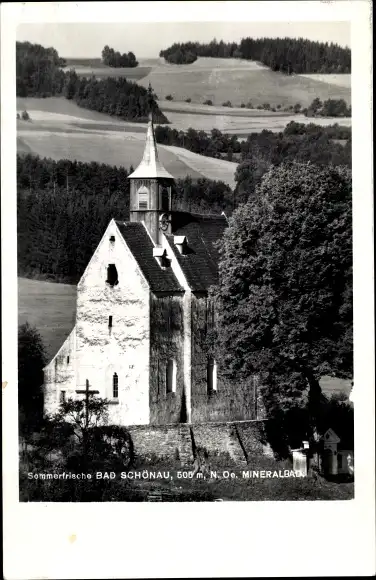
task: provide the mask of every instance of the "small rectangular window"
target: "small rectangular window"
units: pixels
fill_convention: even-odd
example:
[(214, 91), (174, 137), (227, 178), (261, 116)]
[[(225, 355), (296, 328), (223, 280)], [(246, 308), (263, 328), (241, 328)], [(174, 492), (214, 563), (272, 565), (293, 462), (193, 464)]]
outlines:
[(110, 317), (109, 315), (108, 322), (108, 326), (111, 330), (113, 323), (113, 319), (112, 314)]
[(115, 242), (115, 236), (112, 235), (110, 238), (110, 242)]
[(60, 392), (60, 403), (64, 403), (66, 399), (66, 392), (67, 391), (63, 390), (61, 391)]
[(209, 358), (207, 365), (207, 391), (209, 395), (215, 393), (217, 390), (217, 366), (215, 361), (213, 358)]
[(67, 364), (69, 364), (70, 360), (69, 354), (67, 357)]
[(166, 393), (174, 393), (176, 390), (176, 364), (174, 360), (170, 359), (167, 363), (166, 368)]
[(107, 278), (106, 283), (113, 287), (114, 286), (118, 284), (118, 273), (115, 264), (109, 264), (107, 268)]
[(118, 377), (117, 373), (114, 373), (113, 378), (113, 398), (118, 398)]

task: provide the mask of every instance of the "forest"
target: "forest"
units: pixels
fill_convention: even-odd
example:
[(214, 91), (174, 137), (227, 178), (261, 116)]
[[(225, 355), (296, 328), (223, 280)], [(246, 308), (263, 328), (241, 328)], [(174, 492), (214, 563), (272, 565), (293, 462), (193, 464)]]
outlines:
[(133, 68), (138, 66), (138, 62), (133, 52), (130, 52), (122, 54), (107, 45), (102, 49), (102, 61), (106, 66), (117, 68), (122, 67)]
[(96, 79), (94, 76), (89, 78), (78, 76), (75, 71), (69, 71), (67, 74), (64, 92), (66, 98), (74, 100), (78, 106), (115, 116), (125, 120), (129, 120), (143, 122), (147, 122), (150, 106), (152, 108), (155, 122), (162, 123), (169, 123), (168, 119), (160, 110), (151, 89), (148, 90), (138, 84), (128, 81), (123, 77), (118, 78), (110, 77), (100, 80)]
[(54, 48), (45, 48), (38, 44), (33, 44), (29, 42), (16, 42), (16, 95), (22, 97), (32, 96), (41, 97), (47, 97), (61, 94), (64, 88), (66, 75), (62, 68), (65, 64), (64, 60), (60, 58), (57, 52)]
[(113, 115), (125, 120), (145, 122), (148, 116), (150, 102), (156, 122), (167, 123), (167, 119), (160, 110), (153, 93), (135, 83), (122, 78), (109, 78), (99, 81), (93, 76), (89, 78), (80, 78), (74, 70), (64, 71), (63, 67), (65, 63), (59, 56), (56, 50), (52, 48), (47, 48), (27, 42), (17, 42), (16, 51), (16, 94), (20, 97), (46, 97), (63, 95), (68, 99), (74, 100), (79, 106)]
[[(182, 147), (199, 154), (217, 158), (224, 158), (230, 161), (243, 161), (251, 157), (263, 158), (269, 163), (277, 165), (286, 160), (311, 161), (320, 165), (330, 164), (351, 166), (351, 128), (335, 125), (324, 127), (311, 123), (306, 125), (292, 121), (287, 126), (283, 132), (277, 133), (267, 130), (249, 135), (246, 140), (240, 141), (236, 135), (230, 135), (222, 133), (217, 129), (213, 129), (209, 135), (204, 131), (197, 131), (191, 128), (186, 132), (178, 131), (167, 126), (156, 126), (155, 132), (157, 143)], [(346, 141), (344, 145), (336, 141)]]
[(349, 48), (345, 48), (333, 43), (323, 43), (300, 38), (296, 39), (290, 38), (263, 38), (255, 39), (246, 37), (242, 39), (239, 44), (235, 43), (226, 43), (215, 39), (206, 44), (196, 42), (176, 43), (164, 50), (160, 51), (160, 56), (169, 62), (176, 64), (186, 64), (194, 61), (199, 57), (236, 58), (257, 61), (269, 67), (274, 71), (278, 71), (288, 74), (297, 74), (318, 73), (322, 74), (335, 73), (351, 73), (351, 52)]
[[(95, 163), (86, 163), (65, 160), (55, 161), (28, 155), (17, 155), (17, 189), (18, 275), (63, 282), (77, 283), (90, 259), (111, 219), (129, 220), (129, 183), (127, 176), (133, 169), (128, 171), (121, 167)], [(219, 212), (232, 206), (233, 193), (227, 185), (221, 182), (215, 182), (204, 178), (194, 182), (189, 178), (175, 181), (175, 190), (173, 196), (173, 209), (204, 213)]]

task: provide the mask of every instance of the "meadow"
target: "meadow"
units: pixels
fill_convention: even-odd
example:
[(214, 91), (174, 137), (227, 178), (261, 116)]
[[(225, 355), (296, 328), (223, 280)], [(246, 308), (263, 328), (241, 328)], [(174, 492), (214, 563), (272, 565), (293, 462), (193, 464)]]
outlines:
[(299, 76), (316, 81), (329, 84), (331, 85), (335, 85), (339, 87), (344, 87), (350, 90), (351, 86), (351, 74), (300, 74)]
[[(49, 359), (53, 358), (74, 326), (75, 314), (76, 286), (72, 285), (20, 278), (18, 280), (18, 307), (19, 325), (27, 321), (38, 329), (43, 339)], [(336, 379), (324, 376), (321, 381), (321, 387), (326, 394), (343, 392), (348, 396), (351, 389), (351, 382), (347, 380)]]
[(49, 361), (53, 358), (74, 326), (76, 303), (76, 287), (68, 284), (60, 284), (23, 278), (18, 278), (18, 323), (22, 324), (26, 322), (36, 327), (40, 333), (45, 346), (47, 355)]
[[(102, 162), (126, 167), (137, 166), (142, 157), (146, 124), (124, 121), (107, 115), (79, 107), (73, 102), (61, 97), (43, 98), (17, 98), (17, 110), (21, 112), (26, 109), (31, 117), (31, 122), (19, 120), (17, 124), (17, 149), (19, 153), (26, 152), (58, 160), (65, 158), (72, 160)], [(273, 131), (282, 131), (292, 119), (297, 122), (308, 123), (313, 120), (300, 115), (290, 115), (263, 111), (238, 109), (233, 110), (223, 107), (212, 107), (182, 103), (167, 103), (170, 127), (186, 131), (189, 127), (210, 132), (214, 127), (227, 134), (246, 135), (266, 129)], [(236, 164), (221, 160), (216, 160), (191, 153), (183, 148), (159, 146), (160, 156), (168, 171), (178, 178), (188, 175), (194, 178), (204, 177), (222, 180), (233, 188)], [(323, 126), (332, 124), (333, 120), (329, 118), (314, 119), (315, 123)], [(340, 125), (351, 126), (351, 119), (340, 119)]]
[(147, 87), (150, 82), (159, 99), (163, 100), (167, 95), (171, 95), (175, 101), (184, 101), (189, 98), (195, 103), (202, 103), (209, 98), (216, 105), (220, 105), (229, 100), (233, 106), (240, 107), (241, 103), (247, 103), (251, 101), (254, 106), (268, 103), (272, 106), (280, 105), (284, 107), (300, 103), (303, 108), (308, 106), (316, 96), (325, 101), (329, 98), (338, 99), (342, 98), (349, 103), (351, 102), (350, 87), (336, 84), (301, 75), (292, 75), (288, 76), (271, 70), (254, 62), (229, 59), (199, 58), (193, 64), (185, 65), (172, 65), (158, 60), (148, 75), (137, 81), (141, 85)]

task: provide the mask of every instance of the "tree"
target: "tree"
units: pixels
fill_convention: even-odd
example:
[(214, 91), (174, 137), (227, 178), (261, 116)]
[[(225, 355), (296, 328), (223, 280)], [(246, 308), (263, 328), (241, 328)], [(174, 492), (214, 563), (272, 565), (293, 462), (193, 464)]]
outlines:
[(218, 339), (218, 359), (223, 361), (224, 372), (235, 380), (255, 375), (259, 377), (265, 404), (271, 414), (281, 407), (286, 409), (308, 398), (309, 434), (315, 438), (321, 398), (320, 378), (325, 375), (348, 378), (352, 375), (352, 253), (351, 171), (346, 168), (320, 167), (295, 162), (269, 169), (255, 194), (234, 212), (220, 246), (219, 284), (213, 291), (214, 298), (219, 302)]
[(42, 389), (43, 381), (43, 369), (46, 363), (46, 355), (42, 339), (37, 329), (27, 322), (18, 328), (18, 393), (21, 429), (24, 430), (30, 428), (36, 427), (43, 415), (43, 393)]
[(108, 401), (99, 397), (93, 396), (89, 398), (88, 407), (87, 424), (86, 421), (86, 403), (85, 399), (74, 399), (70, 398), (60, 404), (59, 410), (52, 416), (52, 421), (59, 425), (67, 422), (72, 424), (77, 441), (81, 444), (85, 443), (85, 438), (89, 429), (95, 428), (108, 423)]

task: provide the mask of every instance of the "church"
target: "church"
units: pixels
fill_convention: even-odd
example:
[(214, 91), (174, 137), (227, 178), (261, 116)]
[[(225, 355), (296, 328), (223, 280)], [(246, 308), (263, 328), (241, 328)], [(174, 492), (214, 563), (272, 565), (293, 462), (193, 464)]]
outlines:
[(199, 215), (173, 210), (173, 177), (163, 166), (159, 159), (153, 125), (153, 117), (150, 113), (143, 157), (135, 171), (130, 175), (130, 218), (128, 222), (112, 219), (78, 284), (75, 326), (56, 355), (44, 369), (44, 407), (47, 414), (55, 412), (61, 402), (69, 398), (84, 397), (87, 389), (108, 400), (109, 423), (119, 425), (155, 425), (260, 419), (255, 381), (251, 380), (246, 384), (231, 383), (222, 376), (221, 361), (215, 360), (213, 353), (213, 329), (216, 323), (216, 309), (208, 290), (218, 282), (218, 251), (215, 244), (224, 233), (227, 223), (226, 215)]

